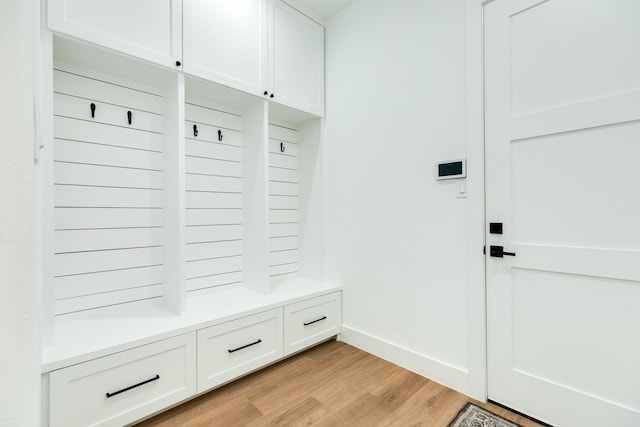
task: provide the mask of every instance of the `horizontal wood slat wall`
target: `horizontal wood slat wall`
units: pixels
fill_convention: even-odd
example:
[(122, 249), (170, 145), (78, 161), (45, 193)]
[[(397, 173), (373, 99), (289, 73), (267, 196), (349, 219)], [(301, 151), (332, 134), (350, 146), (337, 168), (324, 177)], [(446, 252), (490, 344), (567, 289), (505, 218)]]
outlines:
[(299, 267), (299, 256), (298, 197), (298, 131), (272, 124), (269, 127), (269, 273), (272, 278), (297, 274)]
[(221, 286), (241, 284), (243, 279), (242, 234), (242, 117), (194, 103), (188, 102), (185, 107), (186, 193), (186, 290), (191, 291)]
[(163, 144), (163, 93), (141, 90), (133, 84), (129, 86), (66, 70), (62, 67), (54, 70), (54, 277), (55, 315), (129, 302), (160, 297), (164, 294), (163, 273), (164, 258), (163, 239), (163, 171), (164, 167)]

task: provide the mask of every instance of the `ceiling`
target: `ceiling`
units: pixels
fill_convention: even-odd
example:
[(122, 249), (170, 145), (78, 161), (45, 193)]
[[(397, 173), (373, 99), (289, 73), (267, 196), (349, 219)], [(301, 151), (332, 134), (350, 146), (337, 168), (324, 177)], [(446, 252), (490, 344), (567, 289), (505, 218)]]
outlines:
[(343, 8), (354, 0), (296, 0), (296, 3), (298, 3), (302, 6), (316, 12), (325, 19), (326, 19)]

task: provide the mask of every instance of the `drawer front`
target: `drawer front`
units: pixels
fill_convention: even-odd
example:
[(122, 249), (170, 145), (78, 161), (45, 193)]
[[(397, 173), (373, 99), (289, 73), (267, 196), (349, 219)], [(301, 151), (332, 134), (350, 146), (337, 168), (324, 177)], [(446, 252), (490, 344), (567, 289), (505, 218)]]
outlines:
[(341, 329), (341, 292), (336, 292), (331, 294), (307, 300), (286, 306), (284, 312), (285, 317), (284, 332), (285, 347), (284, 351), (286, 355), (296, 352), (340, 333)]
[(196, 350), (195, 333), (191, 333), (125, 351), (55, 371), (50, 373), (50, 427), (93, 426), (121, 426), (141, 418), (194, 395), (196, 390), (195, 365)]
[(282, 307), (208, 328), (198, 331), (198, 389), (199, 393), (226, 382), (281, 358), (283, 353), (283, 320)]

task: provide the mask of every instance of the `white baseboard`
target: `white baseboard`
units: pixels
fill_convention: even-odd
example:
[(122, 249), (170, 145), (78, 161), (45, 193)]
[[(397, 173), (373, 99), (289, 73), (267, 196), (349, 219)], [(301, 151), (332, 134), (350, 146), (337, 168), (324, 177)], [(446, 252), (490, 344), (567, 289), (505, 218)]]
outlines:
[(469, 373), (463, 370), (405, 348), (399, 346), (356, 329), (343, 325), (341, 334), (339, 338), (341, 341), (402, 367), (443, 385), (465, 394), (469, 395)]

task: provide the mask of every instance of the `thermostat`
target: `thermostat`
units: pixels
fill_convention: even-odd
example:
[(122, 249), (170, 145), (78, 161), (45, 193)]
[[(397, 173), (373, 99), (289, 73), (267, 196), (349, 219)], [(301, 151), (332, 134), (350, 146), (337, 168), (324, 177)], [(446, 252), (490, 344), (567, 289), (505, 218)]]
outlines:
[(436, 178), (439, 180), (447, 179), (466, 178), (466, 163), (465, 159), (459, 159), (450, 161), (440, 162), (437, 165), (437, 171)]

